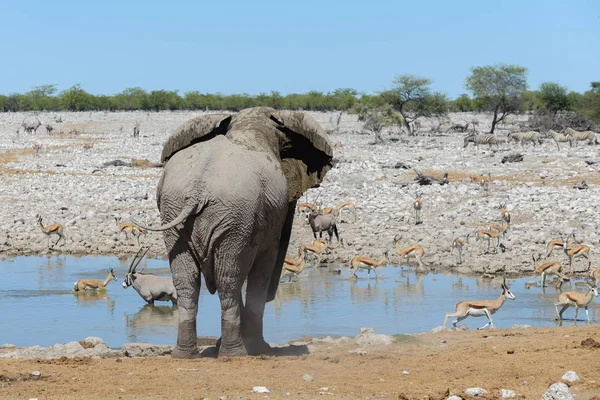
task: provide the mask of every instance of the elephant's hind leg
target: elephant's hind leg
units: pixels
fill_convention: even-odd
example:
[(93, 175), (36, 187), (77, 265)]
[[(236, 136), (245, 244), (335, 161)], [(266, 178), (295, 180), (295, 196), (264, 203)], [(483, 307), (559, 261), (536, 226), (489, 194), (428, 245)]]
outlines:
[(250, 255), (244, 256), (240, 254), (234, 258), (230, 257), (231, 249), (227, 249), (225, 254), (218, 254), (215, 259), (215, 273), (217, 284), (217, 292), (219, 296), (221, 305), (221, 338), (218, 344), (218, 353), (219, 357), (226, 356), (238, 356), (249, 355), (242, 339), (242, 313), (244, 308), (241, 291), (245, 275), (242, 270), (250, 268), (246, 265), (251, 265), (253, 259)]
[(246, 292), (246, 302), (242, 316), (243, 340), (249, 354), (254, 355), (269, 353), (271, 350), (270, 346), (264, 341), (263, 334), (263, 318), (265, 305), (270, 281), (277, 258), (278, 249), (269, 250), (257, 258), (248, 276)]
[[(198, 302), (200, 287), (200, 268), (196, 265), (192, 256), (186, 246), (187, 251), (178, 252), (173, 250), (169, 251), (171, 268), (174, 286), (176, 290), (179, 316), (179, 320), (177, 344), (172, 353), (172, 357), (177, 358), (194, 358), (200, 356), (197, 344), (196, 323), (196, 319), (198, 308)], [(171, 236), (165, 233), (165, 241), (168, 249), (172, 248), (169, 244), (170, 239), (176, 239), (175, 235)], [(175, 246), (182, 244), (182, 239), (178, 239)]]

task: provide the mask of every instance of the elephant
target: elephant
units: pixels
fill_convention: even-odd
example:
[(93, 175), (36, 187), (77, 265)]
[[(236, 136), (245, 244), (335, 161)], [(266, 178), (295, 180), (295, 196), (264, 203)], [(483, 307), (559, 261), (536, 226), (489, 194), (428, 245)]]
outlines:
[[(319, 186), (325, 175), (333, 167), (333, 153), (322, 127), (311, 117), (301, 112), (285, 111), (264, 107), (244, 109), (236, 114), (210, 114), (191, 119), (179, 126), (167, 140), (161, 156), (164, 170), (157, 187), (157, 203), (163, 225), (143, 228), (156, 231), (162, 231), (178, 299), (179, 319), (177, 342), (171, 356), (177, 358), (194, 358), (200, 356), (197, 345), (196, 324), (201, 273), (210, 294), (218, 292), (221, 306), (221, 337), (217, 345), (219, 357), (228, 356), (268, 354), (271, 350), (263, 336), (263, 316), (266, 303), (274, 299), (290, 238), (297, 200), (310, 188)], [(245, 305), (242, 299), (242, 286), (246, 280)]]

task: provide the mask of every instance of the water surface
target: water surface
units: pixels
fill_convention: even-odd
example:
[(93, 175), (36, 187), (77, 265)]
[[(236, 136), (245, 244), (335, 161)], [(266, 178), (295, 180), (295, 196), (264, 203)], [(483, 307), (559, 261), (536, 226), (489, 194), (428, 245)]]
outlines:
[[(128, 342), (143, 342), (161, 344), (175, 344), (177, 331), (177, 312), (167, 303), (159, 303), (155, 306), (146, 305), (133, 288), (123, 289), (121, 285), (130, 261), (113, 257), (19, 257), (0, 262), (0, 313), (2, 320), (0, 343), (11, 343), (19, 346), (48, 345), (80, 340), (88, 336), (98, 336), (114, 348)], [(459, 277), (448, 274), (415, 275), (408, 267), (386, 267), (380, 279), (366, 279), (367, 273), (359, 272), (360, 279), (351, 281), (347, 267), (342, 267), (342, 275), (333, 275), (325, 269), (306, 269), (298, 282), (282, 283), (275, 300), (267, 305), (264, 320), (266, 341), (281, 343), (305, 336), (356, 335), (360, 327), (374, 327), (376, 332), (388, 334), (424, 332), (442, 324), (446, 313), (453, 312), (456, 302), (468, 299), (496, 299), (500, 293), (499, 282), (481, 278)], [(511, 289), (518, 299), (507, 302), (493, 317), (496, 326), (504, 328), (519, 324), (538, 326), (556, 326), (554, 305), (558, 292), (552, 287), (543, 291), (539, 288), (525, 289), (524, 282), (534, 280), (530, 277), (511, 280)], [(198, 335), (220, 336), (220, 308), (218, 296), (209, 294), (203, 287), (199, 300)], [(74, 293), (72, 284), (79, 279), (105, 279), (109, 268), (114, 268), (118, 281), (110, 283), (105, 291), (98, 293)], [(169, 276), (168, 261), (144, 260), (137, 269), (146, 268), (146, 272)], [(486, 324), (486, 318), (469, 318), (461, 322), (473, 329)], [(563, 290), (586, 290), (565, 283)], [(596, 306), (594, 301), (589, 308), (592, 319)], [(573, 318), (574, 308), (565, 312), (566, 317)], [(586, 318), (581, 309), (579, 319)]]

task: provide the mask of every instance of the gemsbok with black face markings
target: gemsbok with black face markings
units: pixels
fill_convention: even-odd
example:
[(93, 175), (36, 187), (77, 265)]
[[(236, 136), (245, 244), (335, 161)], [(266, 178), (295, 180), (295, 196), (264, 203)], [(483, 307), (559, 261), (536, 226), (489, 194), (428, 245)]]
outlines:
[(152, 305), (156, 301), (171, 301), (174, 305), (177, 304), (177, 293), (171, 277), (164, 277), (135, 271), (139, 264), (148, 251), (150, 247), (147, 247), (144, 251), (142, 246), (133, 259), (131, 263), (122, 285), (124, 289), (132, 286), (145, 301)]

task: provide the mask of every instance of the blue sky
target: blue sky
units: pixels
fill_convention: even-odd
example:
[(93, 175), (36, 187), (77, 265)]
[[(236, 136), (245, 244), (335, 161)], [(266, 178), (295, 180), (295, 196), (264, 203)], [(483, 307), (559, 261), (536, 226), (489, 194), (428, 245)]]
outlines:
[(0, 93), (25, 92), (38, 85), (55, 83), (60, 91), (78, 83), (88, 92), (96, 94), (115, 94), (129, 87), (139, 86), (147, 90), (164, 89), (168, 90), (255, 94), (275, 90), (285, 94), (316, 90), (326, 92), (347, 86), (369, 94), (388, 88), (396, 75), (409, 73), (433, 79), (432, 88), (454, 97), (465, 92), (464, 81), (472, 66), (502, 63), (517, 64), (529, 68), (529, 86), (535, 89), (544, 81), (554, 81), (580, 92), (588, 89), (591, 81), (600, 81), (600, 0), (530, 0), (508, 1), (497, 0), (345, 1), (309, 0), (290, 2), (269, 0), (229, 1), (54, 1), (0, 0), (0, 31), (2, 54), (0, 65)]

